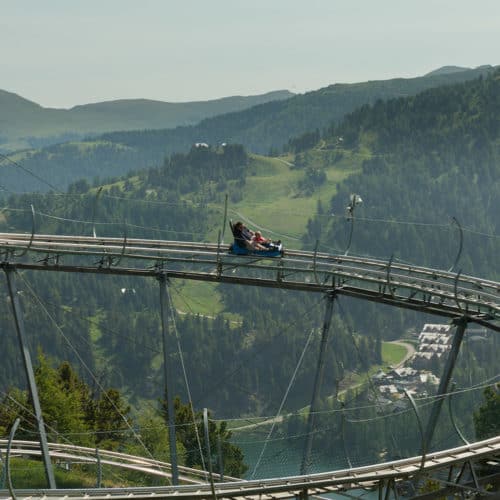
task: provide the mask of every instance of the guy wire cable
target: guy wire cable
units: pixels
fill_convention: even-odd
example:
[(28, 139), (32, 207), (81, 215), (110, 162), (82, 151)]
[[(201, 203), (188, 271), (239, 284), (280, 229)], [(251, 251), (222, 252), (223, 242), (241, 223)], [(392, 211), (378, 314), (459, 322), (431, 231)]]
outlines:
[[(447, 228), (449, 224), (427, 222), (409, 221), (393, 219), (375, 218), (368, 218), (358, 217), (357, 222), (381, 222), (389, 224), (396, 224), (414, 226), (435, 227)], [(144, 200), (132, 198), (119, 197), (111, 195), (102, 194), (107, 197), (122, 200), (128, 203), (137, 202), (148, 204), (164, 204), (170, 206), (183, 206), (183, 203), (164, 202), (152, 200)], [(235, 214), (239, 216), (249, 223), (250, 223), (261, 229), (273, 234), (296, 241), (300, 241), (300, 237), (282, 234), (262, 227), (256, 224), (239, 212), (233, 209), (229, 209)], [(481, 236), (498, 239), (500, 235), (491, 234), (478, 231), (473, 228), (469, 228), (465, 226), (462, 230)], [(58, 192), (60, 193), (43, 193), (43, 196), (55, 195), (72, 197), (77, 196), (83, 197), (87, 194), (77, 195)], [(328, 214), (319, 214), (314, 213), (310, 214), (320, 217), (337, 218), (344, 218), (344, 215)], [(61, 217), (60, 220), (71, 220), (75, 222), (90, 223), (90, 221), (80, 221), (72, 219), (65, 219)], [(51, 216), (48, 214), (39, 213), (48, 217), (58, 218), (55, 216)], [(31, 192), (26, 194), (33, 194), (40, 195), (40, 193), (35, 193)], [(143, 226), (136, 226), (138, 227), (147, 229)], [(213, 209), (223, 210), (217, 207)], [(161, 232), (166, 230), (157, 229)], [(288, 217), (291, 213), (287, 211)], [(197, 234), (195, 233), (186, 233), (189, 234)]]
[(13, 160), (7, 156), (1, 153), (0, 154), (0, 158), (6, 160), (18, 168), (22, 170), (38, 180), (57, 192), (61, 192), (60, 190), (50, 183), (30, 170), (23, 166), (19, 163)]

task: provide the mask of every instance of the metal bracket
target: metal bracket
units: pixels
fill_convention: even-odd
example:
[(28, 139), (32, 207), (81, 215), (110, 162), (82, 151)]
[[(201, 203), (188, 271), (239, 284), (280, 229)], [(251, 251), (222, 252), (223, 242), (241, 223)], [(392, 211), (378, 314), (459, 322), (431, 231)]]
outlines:
[(16, 496), (13, 488), (10, 470), (10, 452), (15, 433), (20, 423), (20, 418), (18, 417), (15, 421), (11, 430), (8, 443), (6, 454), (6, 461), (5, 465), (8, 485), (8, 488), (13, 500), (17, 500), (17, 496)]
[(212, 464), (211, 455), (211, 450), (209, 437), (208, 418), (208, 413), (207, 408), (203, 408), (203, 420), (205, 437), (207, 454), (207, 459), (209, 471), (209, 475), (212, 497), (216, 500), (217, 498), (215, 491), (213, 476)]
[[(391, 268), (394, 256), (394, 254), (392, 254), (388, 262), (387, 268), (386, 279), (388, 289), (390, 294), (393, 299), (394, 297), (394, 290), (392, 289), (391, 282), (391, 278), (390, 276), (391, 272)], [(385, 286), (383, 292), (385, 293)]]
[(456, 432), (462, 441), (465, 445), (469, 445), (470, 444), (459, 429), (456, 423), (453, 412), (452, 407), (452, 399), (453, 393), (455, 390), (456, 385), (453, 381), (448, 397), (448, 406), (450, 418), (452, 424)]
[(313, 273), (316, 283), (316, 284), (320, 285), (319, 279), (318, 279), (316, 267), (317, 255), (319, 244), (319, 240), (316, 240), (313, 257)]
[(223, 237), (222, 238), (222, 244), (223, 242), (225, 231), (227, 218), (228, 204), (228, 195), (226, 192), (225, 196), (224, 211), (223, 223), (222, 228), (222, 237), (219, 232), (219, 238)]
[(98, 200), (101, 193), (103, 189), (103, 186), (100, 186), (96, 194), (96, 196), (94, 200), (92, 214), (92, 223), (93, 237), (97, 239), (96, 232), (95, 223), (95, 219), (97, 208)]
[(459, 230), (459, 247), (454, 263), (450, 269), (449, 268), (448, 272), (453, 272), (457, 265), (461, 256), (462, 251), (463, 247), (463, 230), (460, 224), (456, 218), (452, 216), (452, 223), (456, 224)]
[(422, 423), (420, 415), (418, 409), (414, 400), (410, 393), (405, 389), (404, 392), (411, 404), (417, 419), (418, 426), (421, 438), (421, 453), (422, 455), (420, 467), (420, 471), (422, 471), (424, 467), (426, 458), (427, 449), (427, 445), (425, 437)]
[(277, 277), (276, 278), (279, 283), (283, 282), (284, 278), (285, 278), (284, 265), (283, 261), (281, 258), (278, 263)]
[(454, 283), (454, 298), (458, 308), (461, 314), (464, 315), (464, 312), (460, 303), (458, 299), (458, 283), (460, 278), (461, 272), (461, 270), (459, 270), (455, 278)]
[(348, 219), (351, 219), (351, 224), (349, 238), (347, 247), (345, 251), (344, 255), (347, 256), (351, 246), (353, 233), (354, 223), (354, 212), (355, 208), (358, 204), (363, 203), (361, 197), (357, 194), (351, 194), (349, 203), (347, 207)]
[(351, 246), (353, 233), (354, 223), (354, 216), (353, 211), (351, 211), (349, 217), (347, 218), (349, 218), (351, 222), (349, 238), (347, 247), (344, 253), (344, 256), (347, 256)]
[(12, 254), (15, 257), (21, 257), (25, 255), (29, 250), (32, 245), (35, 234), (35, 212), (34, 207), (31, 203), (32, 226), (32, 230), (29, 242), (27, 247), (20, 253), (16, 255), (14, 251)]
[(344, 452), (345, 457), (347, 461), (349, 468), (352, 468), (353, 466), (348, 454), (346, 442), (345, 437), (345, 406), (344, 402), (340, 402), (342, 410), (341, 417), (341, 433), (342, 441)]
[[(222, 274), (222, 269), (221, 254), (220, 249), (221, 251), (221, 232), (219, 229), (218, 236), (218, 240), (216, 258), (216, 269), (217, 275), (219, 279)], [(227, 197), (226, 200), (227, 202)]]
[(102, 467), (100, 454), (98, 449), (97, 447), (95, 451), (96, 453), (96, 457), (97, 473), (96, 484), (96, 488), (101, 488), (102, 480)]
[(112, 261), (111, 265), (116, 266), (120, 263), (125, 254), (126, 250), (127, 242), (127, 224), (125, 221), (124, 226), (124, 230), (123, 243), (121, 252), (120, 256)]

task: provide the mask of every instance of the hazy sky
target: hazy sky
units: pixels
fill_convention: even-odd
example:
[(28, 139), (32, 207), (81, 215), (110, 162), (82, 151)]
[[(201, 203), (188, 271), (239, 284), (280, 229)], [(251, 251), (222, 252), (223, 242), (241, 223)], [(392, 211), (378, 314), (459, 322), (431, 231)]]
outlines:
[(418, 76), (444, 65), (475, 67), (483, 64), (500, 65), (500, 0), (179, 0), (0, 0), (0, 89), (11, 91), (47, 107), (70, 107), (74, 105), (123, 98), (143, 98), (171, 101), (205, 100), (232, 95), (251, 95), (279, 89), (288, 89), (294, 92), (313, 90), (335, 83)]

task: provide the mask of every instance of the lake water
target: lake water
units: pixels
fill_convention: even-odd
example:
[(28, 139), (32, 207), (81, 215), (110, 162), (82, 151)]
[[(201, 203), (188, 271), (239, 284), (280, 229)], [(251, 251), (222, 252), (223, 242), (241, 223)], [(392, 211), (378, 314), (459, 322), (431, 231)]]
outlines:
[[(263, 445), (261, 433), (252, 439), (247, 434), (244, 441), (234, 441), (242, 450), (245, 456), (245, 462), (249, 467), (244, 479), (260, 479), (293, 476), (299, 475), (302, 461), (302, 446), (294, 446), (283, 440), (269, 441), (265, 448), (265, 452), (262, 454)], [(309, 473), (313, 473), (344, 469), (350, 467), (342, 453), (329, 458), (312, 454)], [(378, 498), (378, 492), (369, 492), (361, 490), (353, 490), (348, 492), (351, 497), (357, 497), (370, 500)], [(334, 494), (322, 494), (321, 497), (335, 499), (346, 498), (346, 495)], [(353, 463), (353, 466), (367, 465), (367, 463)], [(254, 468), (258, 462), (258, 468)]]

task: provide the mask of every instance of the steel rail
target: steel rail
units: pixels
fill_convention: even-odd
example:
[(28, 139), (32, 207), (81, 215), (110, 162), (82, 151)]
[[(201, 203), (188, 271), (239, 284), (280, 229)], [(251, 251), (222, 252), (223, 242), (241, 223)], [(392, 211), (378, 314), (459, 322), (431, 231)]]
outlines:
[[(41, 269), (23, 259), (16, 258), (15, 249), (27, 250), (29, 256), (45, 253), (45, 270), (143, 275), (144, 269), (130, 268), (117, 268), (113, 259), (125, 260), (129, 263), (143, 261), (162, 267), (170, 276), (196, 280), (246, 284), (309, 291), (325, 291), (333, 289), (342, 294), (411, 309), (416, 309), (449, 317), (454, 317), (465, 313), (469, 319), (496, 330), (500, 328), (492, 322), (500, 320), (500, 283), (452, 274), (448, 272), (413, 266), (401, 266), (372, 259), (350, 258), (292, 250), (280, 259), (272, 259), (261, 256), (240, 257), (227, 253), (221, 254), (218, 244), (154, 240), (111, 238), (97, 238), (78, 236), (29, 235), (2, 233), (0, 237), (0, 247), (8, 253), (4, 262), (21, 269)], [(99, 265), (82, 264), (80, 260), (72, 265), (49, 264), (50, 256), (69, 256), (73, 259), (85, 257), (101, 258)], [(267, 279), (250, 276), (231, 276), (236, 269), (267, 274)], [(323, 284), (318, 283), (317, 274), (322, 272), (327, 278)], [(7, 260), (9, 251), (14, 262)]]
[[(100, 457), (109, 460), (111, 465), (120, 466), (121, 463), (148, 467), (152, 475), (167, 475), (161, 470), (167, 470), (171, 467), (169, 463), (154, 459), (103, 449), (99, 449), (99, 453)], [(61, 457), (65, 454), (80, 458), (84, 457), (86, 462), (97, 462), (96, 453), (96, 449), (88, 447), (62, 443), (49, 443), (49, 448), (54, 455), (59, 453)], [(38, 441), (18, 440), (14, 440), (12, 453), (16, 453), (22, 455), (33, 454), (35, 455), (40, 453), (40, 445)], [(197, 484), (206, 482), (206, 472), (202, 470), (179, 465), (178, 468), (181, 473), (192, 482)], [(4, 450), (8, 444), (8, 439), (0, 439), (0, 450)], [(237, 481), (241, 479), (225, 475), (224, 477), (229, 481)], [(200, 480), (194, 481), (188, 477), (198, 477)], [(218, 478), (218, 474), (214, 472), (214, 477)]]
[[(500, 457), (500, 435), (490, 439), (426, 455), (424, 461), (418, 456), (395, 461), (328, 472), (279, 478), (217, 483), (215, 485), (215, 497), (220, 498), (247, 499), (260, 498), (264, 495), (271, 498), (293, 498), (306, 488), (311, 494), (341, 491), (363, 488), (372, 488), (389, 480), (401, 481), (411, 479), (423, 472), (427, 473), (474, 461)], [(165, 498), (209, 498), (214, 497), (209, 483), (174, 486), (126, 488), (72, 489), (44, 490), (40, 489), (16, 490), (17, 497), (34, 499), (91, 498), (96, 500), (147, 499), (152, 497)], [(0, 498), (6, 498), (5, 492), (0, 491)], [(35, 449), (23, 451), (27, 454)], [(58, 444), (49, 444), (57, 448)], [(143, 459), (136, 457), (139, 463)]]
[[(119, 254), (113, 253), (112, 255), (121, 257), (123, 253), (123, 240), (118, 238), (104, 240), (103, 238), (96, 240), (90, 237), (79, 237), (57, 236), (59, 237), (46, 238), (35, 243), (38, 248), (33, 251), (46, 252), (54, 252), (59, 248), (62, 253), (64, 248), (80, 248), (79, 241), (88, 242), (85, 247), (88, 251), (92, 249), (109, 252), (120, 250)], [(155, 248), (160, 254), (173, 253), (180, 253), (182, 249), (187, 253), (201, 255), (200, 250), (206, 255), (213, 256), (213, 251), (219, 247), (213, 244), (208, 244), (177, 242), (158, 242), (152, 239), (152, 245), (147, 245), (147, 240), (128, 240), (126, 248), (145, 251)], [(363, 265), (363, 269), (376, 266), (376, 271), (386, 271), (388, 267), (418, 274), (429, 274), (433, 279), (428, 281), (430, 286), (436, 286), (437, 278), (442, 277), (451, 281), (455, 279), (455, 274), (431, 269), (412, 266), (399, 266), (392, 263), (390, 267), (383, 261), (378, 261), (371, 259), (353, 259), (339, 258), (331, 255), (319, 256), (328, 262), (337, 263), (339, 266), (343, 262), (358, 263)], [(479, 282), (476, 277), (472, 280), (465, 276), (461, 278), (461, 282), (470, 282), (476, 286), (493, 288), (496, 293), (491, 296), (498, 296), (499, 286), (497, 282), (483, 280)], [(311, 252), (290, 251), (286, 254), (292, 258), (300, 256), (306, 257), (310, 260), (303, 261), (311, 266)], [(0, 246), (9, 247), (10, 242), (0, 235)], [(10, 245), (13, 250), (18, 248), (25, 249), (25, 245)], [(15, 235), (17, 241), (26, 242), (26, 238), (22, 239), (20, 235)], [(129, 254), (132, 257), (137, 258), (141, 255)], [(329, 270), (321, 268), (322, 273)], [(154, 258), (150, 253), (147, 258)], [(45, 243), (50, 246), (39, 246)], [(139, 244), (147, 246), (142, 247), (136, 246)], [(326, 262), (320, 262), (321, 267)], [(111, 241), (117, 245), (110, 244)], [(343, 268), (347, 268), (344, 263)]]
[[(159, 273), (175, 278), (326, 293), (333, 293), (453, 318), (461, 317), (500, 332), (500, 283), (424, 267), (395, 264), (392, 258), (387, 262), (371, 258), (339, 256), (314, 252), (287, 250), (286, 255), (278, 259), (261, 256), (238, 256), (221, 252), (220, 244), (138, 239), (0, 233), (0, 247), (5, 256), (0, 266), (8, 270), (25, 269), (67, 272), (158, 277)], [(218, 484), (214, 492), (207, 483), (155, 489), (95, 490), (91, 497), (136, 498), (144, 498), (156, 495), (163, 497), (205, 498), (209, 497), (256, 498), (264, 494), (277, 498), (288, 498), (307, 490), (311, 493), (380, 485), (382, 481), (393, 481), (413, 477), (420, 471), (473, 461), (479, 458), (500, 455), (500, 435), (493, 439), (430, 455), (348, 470), (286, 478)], [(140, 458), (126, 458), (104, 451), (100, 452), (103, 463), (167, 476), (168, 465)], [(54, 445), (53, 456), (70, 460), (79, 459), (92, 462), (97, 460), (94, 449), (86, 451), (87, 459), (71, 445)], [(15, 452), (37, 455), (41, 451), (34, 449), (27, 451), (21, 445)], [(60, 498), (61, 490), (43, 493), (45, 498)], [(74, 490), (77, 497), (89, 496), (89, 491)], [(115, 259), (124, 262), (131, 267), (117, 267)], [(45, 258), (35, 264), (32, 259), (44, 253)], [(327, 277), (322, 283), (317, 279), (320, 273)], [(101, 260), (89, 264), (89, 258)]]
[[(384, 285), (384, 279), (380, 277), (371, 277), (365, 274), (351, 274), (337, 270), (331, 275), (339, 279), (335, 288), (339, 293), (378, 302), (382, 302), (393, 305), (398, 305), (404, 308), (425, 310), (442, 315), (454, 317), (463, 313), (462, 308), (457, 305), (457, 298), (451, 291), (433, 287), (426, 287), (425, 281), (420, 284), (391, 281), (392, 288), (405, 289), (411, 293), (409, 297), (393, 292), (388, 295), (382, 292), (348, 285), (354, 281), (380, 286)], [(279, 281), (266, 279), (227, 276), (206, 272), (181, 271), (169, 268), (168, 273), (171, 277), (204, 281), (235, 283), (259, 286), (264, 286), (295, 290), (323, 292), (332, 289), (332, 285), (320, 285), (303, 281)], [(72, 272), (152, 276), (157, 274), (157, 270), (144, 270), (129, 268), (109, 268), (101, 266), (62, 265), (58, 264), (51, 265), (47, 264), (40, 265), (20, 262), (13, 264), (3, 262), (2, 266), (9, 266), (21, 269), (31, 269)], [(498, 319), (499, 307), (497, 303), (470, 296), (469, 292), (466, 288), (463, 295), (458, 296), (458, 303), (462, 302), (466, 307), (466, 312), (472, 320), (480, 317), (483, 324), (487, 320)], [(176, 262), (193, 263), (193, 259), (175, 259), (169, 258), (168, 263)], [(197, 264), (209, 265), (214, 266), (215, 262), (197, 260)], [(412, 299), (418, 293), (422, 294), (425, 298), (421, 300)], [(303, 273), (308, 271), (303, 269), (291, 269), (295, 273)], [(451, 308), (445, 303), (456, 302)], [(244, 264), (237, 267), (252, 267)], [(268, 266), (267, 271), (274, 269)], [(80, 255), (96, 255), (90, 253)], [(166, 259), (158, 259), (162, 263)], [(492, 324), (493, 329), (497, 328)]]
[[(435, 282), (423, 279), (415, 279), (409, 282), (404, 281), (405, 277), (398, 274), (394, 277), (401, 278), (400, 282), (392, 279), (391, 286), (432, 295), (439, 298), (443, 301), (454, 299), (471, 306), (481, 305), (487, 306), (492, 310), (498, 309), (497, 297), (492, 294), (481, 294), (480, 298), (471, 297), (469, 288), (457, 287), (461, 295), (456, 298), (454, 284), (442, 283), (437, 288)], [(349, 267), (339, 268), (328, 271), (331, 275), (342, 279), (343, 286), (350, 280), (359, 280), (378, 285), (385, 283), (385, 275), (379, 271), (366, 270)], [(199, 259), (200, 255), (192, 255), (188, 258), (135, 254), (127, 254), (127, 258), (166, 261), (170, 263), (186, 263), (213, 266), (217, 264), (217, 260), (205, 260)], [(98, 256), (93, 252), (66, 249), (59, 249), (58, 255), (79, 255)], [(288, 267), (284, 269), (290, 274), (309, 273), (310, 269), (297, 267)], [(114, 253), (109, 248), (105, 255), (109, 257), (117, 256), (122, 257), (122, 253)], [(265, 267), (258, 265), (259, 269), (271, 270), (275, 271), (279, 268), (269, 265)], [(45, 253), (51, 249), (32, 249), (32, 251)], [(241, 263), (237, 267), (256, 267), (251, 264)], [(20, 263), (17, 267), (27, 267)], [(224, 262), (222, 262), (222, 273), (224, 270)], [(332, 286), (326, 285), (327, 290)], [(220, 281), (225, 279), (219, 276)], [(293, 259), (289, 261), (290, 263), (294, 263)], [(211, 253), (208, 257), (214, 257)], [(486, 301), (487, 296), (490, 300)]]
[[(96, 238), (81, 236), (64, 236), (40, 235), (35, 238), (40, 251), (54, 252), (55, 248), (59, 247), (58, 243), (66, 242), (75, 245), (93, 242), (92, 246), (87, 248), (101, 249), (104, 253), (117, 250), (116, 246), (120, 248), (120, 254), (113, 253), (113, 257), (119, 260), (126, 255), (127, 247), (129, 251), (129, 257), (141, 258), (141, 255), (130, 254), (130, 250), (139, 250), (156, 249), (161, 253), (165, 248), (172, 252), (176, 249), (180, 250), (184, 249), (190, 253), (204, 251), (209, 254), (215, 250), (220, 251), (219, 245), (208, 243), (195, 243), (137, 239), (127, 241), (123, 238)], [(300, 251), (292, 250), (287, 252), (288, 257), (304, 257), (309, 260), (309, 264), (315, 273), (329, 271), (323, 269), (323, 265), (334, 264), (356, 263), (364, 268), (374, 268), (381, 271), (394, 270), (416, 275), (428, 274), (433, 284), (439, 283), (439, 278), (451, 281), (456, 276), (452, 273), (428, 268), (397, 264), (392, 261), (389, 267), (384, 261), (367, 258), (343, 257)], [(1, 247), (12, 250), (19, 248), (26, 251), (26, 244), (27, 234), (11, 234), (2, 233), (0, 237)], [(490, 288), (494, 295), (498, 296), (499, 288), (497, 282), (466, 276), (462, 276), (461, 281), (462, 285), (468, 283), (476, 290), (482, 290), (482, 294), (489, 293), (484, 290)], [(48, 246), (39, 248), (43, 241)], [(137, 245), (146, 245), (142, 249)]]
[[(212, 252), (219, 248), (218, 244), (210, 243), (188, 242), (165, 240), (126, 239), (127, 248), (136, 248), (140, 246), (150, 249), (186, 249), (190, 251), (204, 251)], [(64, 242), (78, 244), (84, 243), (95, 244), (94, 248), (101, 248), (107, 245), (115, 245), (123, 250), (124, 237), (101, 237), (95, 238), (87, 236), (49, 235), (35, 235), (33, 241), (55, 244), (59, 242)], [(333, 264), (354, 263), (370, 266), (387, 268), (387, 262), (378, 259), (362, 257), (342, 256), (316, 252), (316, 260), (323, 265)], [(408, 273), (428, 274), (434, 280), (439, 278), (454, 279), (456, 274), (449, 271), (438, 270), (430, 268), (405, 264), (400, 264), (392, 262), (390, 267), (395, 270), (399, 270)], [(25, 245), (17, 246), (16, 242), (26, 243), (30, 235), (23, 233), (0, 233), (0, 248), (25, 249)], [(500, 292), (499, 284), (495, 281), (465, 275), (461, 277), (461, 282), (469, 282), (479, 289), (492, 288), (496, 293)], [(287, 255), (291, 257), (305, 257), (312, 264), (314, 252), (295, 250), (287, 250)]]

